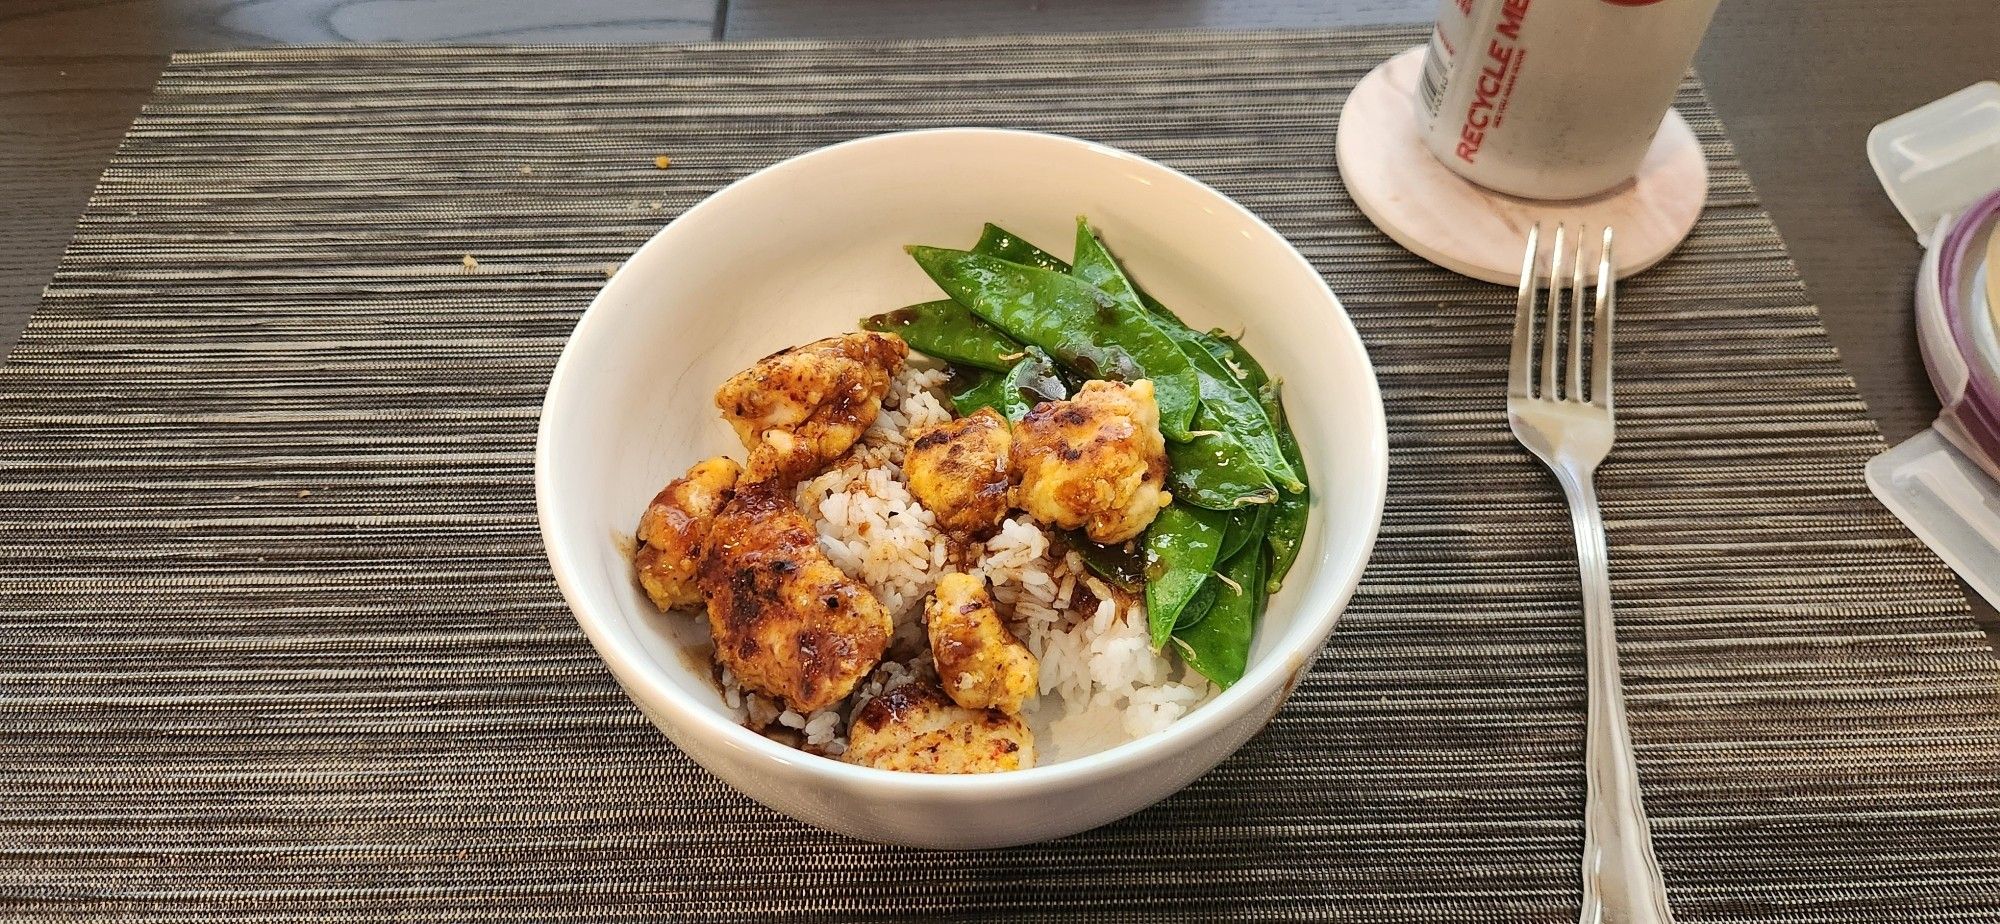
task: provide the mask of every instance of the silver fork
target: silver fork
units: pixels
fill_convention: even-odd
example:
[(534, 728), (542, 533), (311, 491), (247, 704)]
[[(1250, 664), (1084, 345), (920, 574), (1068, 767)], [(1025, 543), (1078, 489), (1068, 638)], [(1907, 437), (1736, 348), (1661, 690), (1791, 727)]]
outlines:
[[(1593, 474), (1615, 441), (1611, 366), (1615, 284), (1612, 269), (1612, 229), (1604, 229), (1596, 279), (1587, 393), (1584, 388), (1583, 233), (1579, 228), (1572, 250), (1566, 250), (1564, 227), (1556, 227), (1547, 276), (1549, 295), (1540, 348), (1539, 377), (1535, 361), (1540, 257), (1538, 225), (1529, 232), (1519, 291), (1508, 390), (1509, 422), (1519, 441), (1549, 467), (1569, 498), (1581, 577), (1588, 689), (1585, 753), (1586, 791), (1581, 924), (1673, 924), (1642, 803), (1623, 698), (1602, 517), (1594, 491)], [(1570, 263), (1570, 278), (1563, 279), (1565, 257)], [(1565, 325), (1565, 288), (1569, 299)]]

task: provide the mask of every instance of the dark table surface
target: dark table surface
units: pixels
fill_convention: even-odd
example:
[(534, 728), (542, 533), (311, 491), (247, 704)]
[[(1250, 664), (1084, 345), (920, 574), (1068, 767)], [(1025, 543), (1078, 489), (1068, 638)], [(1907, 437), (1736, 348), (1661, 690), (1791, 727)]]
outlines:
[[(382, 42), (647, 42), (805, 37), (889, 37), (1145, 29), (1329, 27), (1424, 21), (1435, 11), (1435, 0), (562, 0), (153, 0), (8, 0), (0, 5), (0, 194), (8, 219), (0, 225), (0, 345), (11, 345), (34, 308), (99, 173), (172, 51), (299, 43)], [(1909, 306), (1919, 246), (1876, 185), (1863, 144), (1873, 124), (1972, 83), (1999, 76), (2000, 20), (1989, 0), (1726, 0), (1696, 64), (1750, 174), (1794, 255), (1832, 337), (1891, 444), (1927, 427), (1938, 409), (1917, 353)], [(1991, 637), (2000, 636), (2000, 614), (1975, 599), (1974, 614)]]

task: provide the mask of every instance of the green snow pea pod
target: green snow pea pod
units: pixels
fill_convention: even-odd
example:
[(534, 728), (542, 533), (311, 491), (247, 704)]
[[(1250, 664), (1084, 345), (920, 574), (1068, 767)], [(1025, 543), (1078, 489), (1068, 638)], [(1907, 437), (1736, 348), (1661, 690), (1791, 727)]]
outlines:
[(1198, 371), (1202, 403), (1195, 422), (1197, 429), (1219, 431), (1235, 439), (1245, 450), (1251, 461), (1267, 473), (1269, 480), (1290, 492), (1302, 491), (1306, 485), (1283, 454), (1277, 428), (1270, 422), (1263, 404), (1222, 368), (1203, 368), (1214, 363), (1213, 357), (1198, 345), (1190, 345), (1187, 352)]
[(1021, 356), (1005, 373), (982, 372), (968, 388), (953, 394), (953, 409), (960, 416), (968, 415), (983, 407), (991, 407), (1010, 421), (1019, 421), (1039, 402), (1064, 399), (1068, 394), (1065, 384), (1057, 377), (1054, 363), (1039, 347), (1022, 347)]
[[(1270, 380), (1266, 371), (1248, 350), (1243, 349), (1238, 341), (1218, 331), (1197, 332), (1207, 350), (1220, 361), (1241, 381), (1254, 392), (1259, 392)], [(1273, 419), (1274, 425), (1281, 422)]]
[(1195, 506), (1216, 510), (1231, 510), (1247, 505), (1273, 502), (1281, 492), (1271, 484), (1267, 473), (1250, 459), (1246, 450), (1226, 433), (1205, 432), (1186, 442), (1168, 442), (1166, 447), (1169, 466), (1167, 484), (1174, 498)]
[[(1003, 228), (988, 222), (973, 252), (997, 257), (1017, 263), (1036, 266), (1057, 272), (1072, 273), (1073, 267), (1059, 258)], [(1164, 327), (1171, 325), (1180, 330), (1197, 333), (1183, 323), (1177, 315), (1135, 285), (1134, 292), (1141, 303)]]
[(1160, 306), (1159, 315), (1147, 309), (1145, 301), (1085, 219), (1078, 218), (1073, 275), (1091, 283), (1135, 311), (1152, 317), (1156, 327), (1178, 345), (1196, 373), (1201, 403), (1193, 423), (1196, 430), (1226, 433), (1246, 450), (1251, 460), (1269, 474), (1269, 480), (1292, 492), (1304, 487), (1283, 457), (1275, 429), (1256, 393), (1246, 386), (1206, 349), (1199, 333), (1188, 328)]
[(1265, 548), (1253, 545), (1244, 549), (1223, 565), (1216, 580), (1220, 585), (1214, 603), (1205, 617), (1185, 629), (1176, 629), (1173, 638), (1183, 659), (1198, 672), (1224, 689), (1234, 684), (1244, 673), (1256, 623), (1265, 602)]
[[(1067, 274), (1071, 268), (1068, 263), (999, 226), (988, 222), (972, 252), (1030, 266)], [(1058, 372), (1072, 394), (1091, 378), (1079, 375), (1066, 367), (1058, 366)]]
[(1039, 403), (1066, 399), (1070, 392), (1058, 375), (1055, 364), (1048, 354), (1039, 347), (1029, 346), (1023, 348), (1024, 355), (1002, 378), (1002, 406), (996, 408), (1011, 422), (1017, 422)]
[[(1233, 369), (1241, 372), (1244, 383), (1255, 387), (1271, 419), (1277, 426), (1281, 449), (1289, 462), (1303, 481), (1306, 471), (1299, 445), (1285, 415), (1279, 383), (1273, 382), (1259, 362), (1234, 339), (1211, 334), (1204, 336), (1212, 354)], [(1275, 503), (1265, 541), (1272, 554), (1267, 570), (1267, 591), (1276, 593), (1298, 556), (1310, 513), (1310, 488), (1295, 494), (1281, 494)]]
[(1232, 511), (1218, 555), (1218, 560), (1225, 561), (1231, 558), (1242, 548), (1249, 543), (1262, 540), (1267, 530), (1276, 504), (1263, 504)]
[(1200, 587), (1182, 610), (1175, 627), (1176, 632), (1191, 627), (1200, 622), (1210, 613), (1216, 600), (1221, 583), (1211, 575)]
[[(1269, 569), (1267, 591), (1276, 592), (1281, 586), (1284, 578), (1298, 557), (1305, 533), (1310, 513), (1310, 489), (1295, 493), (1281, 493), (1272, 507), (1272, 518), (1265, 537), (1272, 557)], [(1288, 426), (1280, 431), (1281, 446), (1300, 471), (1305, 471), (1297, 439)]]
[(866, 330), (897, 334), (913, 349), (945, 361), (1000, 372), (1006, 372), (1021, 355), (1021, 345), (956, 302), (948, 299), (918, 304), (862, 319), (861, 326)]
[(1071, 548), (1079, 552), (1089, 570), (1104, 580), (1130, 592), (1140, 592), (1145, 582), (1144, 550), (1136, 539), (1116, 545), (1103, 545), (1090, 540), (1080, 529), (1065, 533), (1065, 539)]
[(999, 410), (1004, 398), (1004, 382), (1007, 374), (971, 367), (958, 367), (959, 371), (951, 378), (955, 389), (951, 395), (952, 409), (957, 416), (967, 416), (986, 406)]
[(1015, 263), (1037, 267), (1059, 273), (1068, 273), (1071, 267), (1062, 260), (993, 223), (987, 223), (972, 252), (995, 257)]
[(1183, 609), (1214, 568), (1227, 523), (1227, 514), (1177, 503), (1162, 509), (1143, 535), (1146, 554), (1146, 600), (1152, 646), (1157, 650), (1166, 643)]
[(1185, 355), (1140, 311), (1127, 307), (1091, 285), (1065, 275), (970, 252), (920, 246), (906, 248), (935, 282), (956, 300), (1015, 339), (1044, 348), (1060, 363), (1092, 378), (1131, 381), (1146, 377), (1153, 383), (1162, 432), (1170, 439), (1186, 440), (1199, 398), (1199, 385)]
[[(989, 222), (984, 225), (981, 237), (972, 252), (993, 256), (1013, 262), (1042, 267), (1056, 272), (1069, 273), (1072, 269), (1071, 265), (1007, 230)], [(1137, 296), (1147, 310), (1160, 317), (1185, 328), (1179, 317), (1143, 290), (1134, 288)]]
[[(1270, 530), (1264, 533), (1264, 544), (1270, 547), (1270, 580), (1266, 589), (1275, 594), (1284, 583), (1284, 578), (1298, 558), (1298, 550), (1306, 538), (1306, 518), (1312, 517), (1312, 491), (1303, 490), (1297, 494), (1280, 494), (1270, 517)], [(1294, 440), (1289, 429), (1284, 434), (1284, 445), (1292, 458), (1298, 458), (1298, 440)]]

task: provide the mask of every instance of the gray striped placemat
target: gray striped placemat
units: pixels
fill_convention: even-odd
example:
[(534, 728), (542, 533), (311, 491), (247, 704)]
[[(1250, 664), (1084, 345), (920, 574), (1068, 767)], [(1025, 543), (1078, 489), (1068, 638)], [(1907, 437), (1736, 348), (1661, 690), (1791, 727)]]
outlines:
[[(1403, 29), (1339, 33), (1138, 35), (851, 44), (789, 43), (664, 47), (295, 49), (177, 56), (101, 182), (41, 310), (0, 375), (0, 717), (0, 914), (25, 919), (680, 920), (1072, 915), (1099, 920), (1573, 921), (1578, 889), (1582, 680), (1573, 556), (1556, 487), (1508, 437), (1499, 392), (1512, 294), (1453, 278), (1396, 249), (1355, 211), (1334, 172), (1333, 129), (1343, 95), (1372, 65), (1420, 38)], [(1076, 133), (1158, 158), (1212, 182), (1271, 221), (1321, 267), (1363, 331), (1382, 377), (1394, 449), (1390, 499), (1374, 563), (1328, 653), (1269, 731), (1175, 799), (1109, 828), (1037, 848), (945, 856), (853, 843), (798, 826), (729, 791), (681, 756), (623, 699), (560, 603), (538, 547), (528, 475), (540, 392), (567, 332), (612, 265), (688, 204), (745, 172), (827, 143), (884, 130), (962, 123)], [(1946, 572), (1867, 496), (1859, 467), (1882, 444), (1703, 95), (1691, 86), (1679, 101), (1713, 160), (1712, 207), (1684, 248), (1622, 291), (1620, 447), (1603, 474), (1633, 718), (1661, 858), (1684, 923), (1775, 921), (1964, 922), (2000, 920), (2000, 717), (1994, 661)]]

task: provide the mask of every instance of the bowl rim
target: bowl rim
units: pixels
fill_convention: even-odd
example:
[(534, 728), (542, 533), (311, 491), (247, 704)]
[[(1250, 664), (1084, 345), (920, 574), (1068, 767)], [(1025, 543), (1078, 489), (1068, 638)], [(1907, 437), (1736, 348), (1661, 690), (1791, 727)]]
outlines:
[(624, 274), (615, 274), (593, 298), (566, 339), (546, 389), (539, 417), (533, 465), (539, 533), (555, 580), (574, 618), (629, 697), (645, 696), (641, 711), (664, 718), (683, 734), (696, 735), (753, 755), (771, 770), (801, 773), (872, 794), (917, 794), (960, 801), (987, 800), (1094, 782), (1181, 752), (1242, 718), (1252, 706), (1293, 685), (1313, 663), (1355, 592), (1378, 537), (1386, 496), (1388, 461), (1386, 419), (1374, 364), (1350, 317), (1319, 271), (1283, 236), (1253, 212), (1202, 181), (1156, 161), (1108, 145), (1060, 134), (1014, 129), (947, 127), (889, 132), (858, 137), (788, 157), (734, 180), (682, 212), (643, 243), (627, 261), (637, 259), (664, 242), (684, 221), (726, 207), (734, 192), (751, 189), (820, 160), (920, 139), (959, 136), (995, 142), (1054, 144), (1109, 158), (1192, 187), (1224, 213), (1249, 221), (1284, 246), (1288, 258), (1315, 281), (1339, 314), (1329, 334), (1346, 342), (1362, 359), (1367, 396), (1362, 419), (1349, 423), (1356, 435), (1364, 436), (1369, 510), (1361, 553), (1348, 563), (1332, 602), (1321, 612), (1296, 614), (1312, 628), (1306, 650), (1279, 649), (1253, 665), (1238, 682), (1164, 728), (1093, 754), (1048, 765), (995, 774), (938, 775), (893, 771), (849, 764), (774, 741), (733, 721), (678, 689), (636, 643), (621, 642), (600, 624), (607, 616), (586, 612), (580, 587), (583, 578), (553, 533), (557, 504), (551, 456), (554, 425), (549, 412), (568, 387), (580, 362), (570, 346), (607, 315), (596, 310)]

